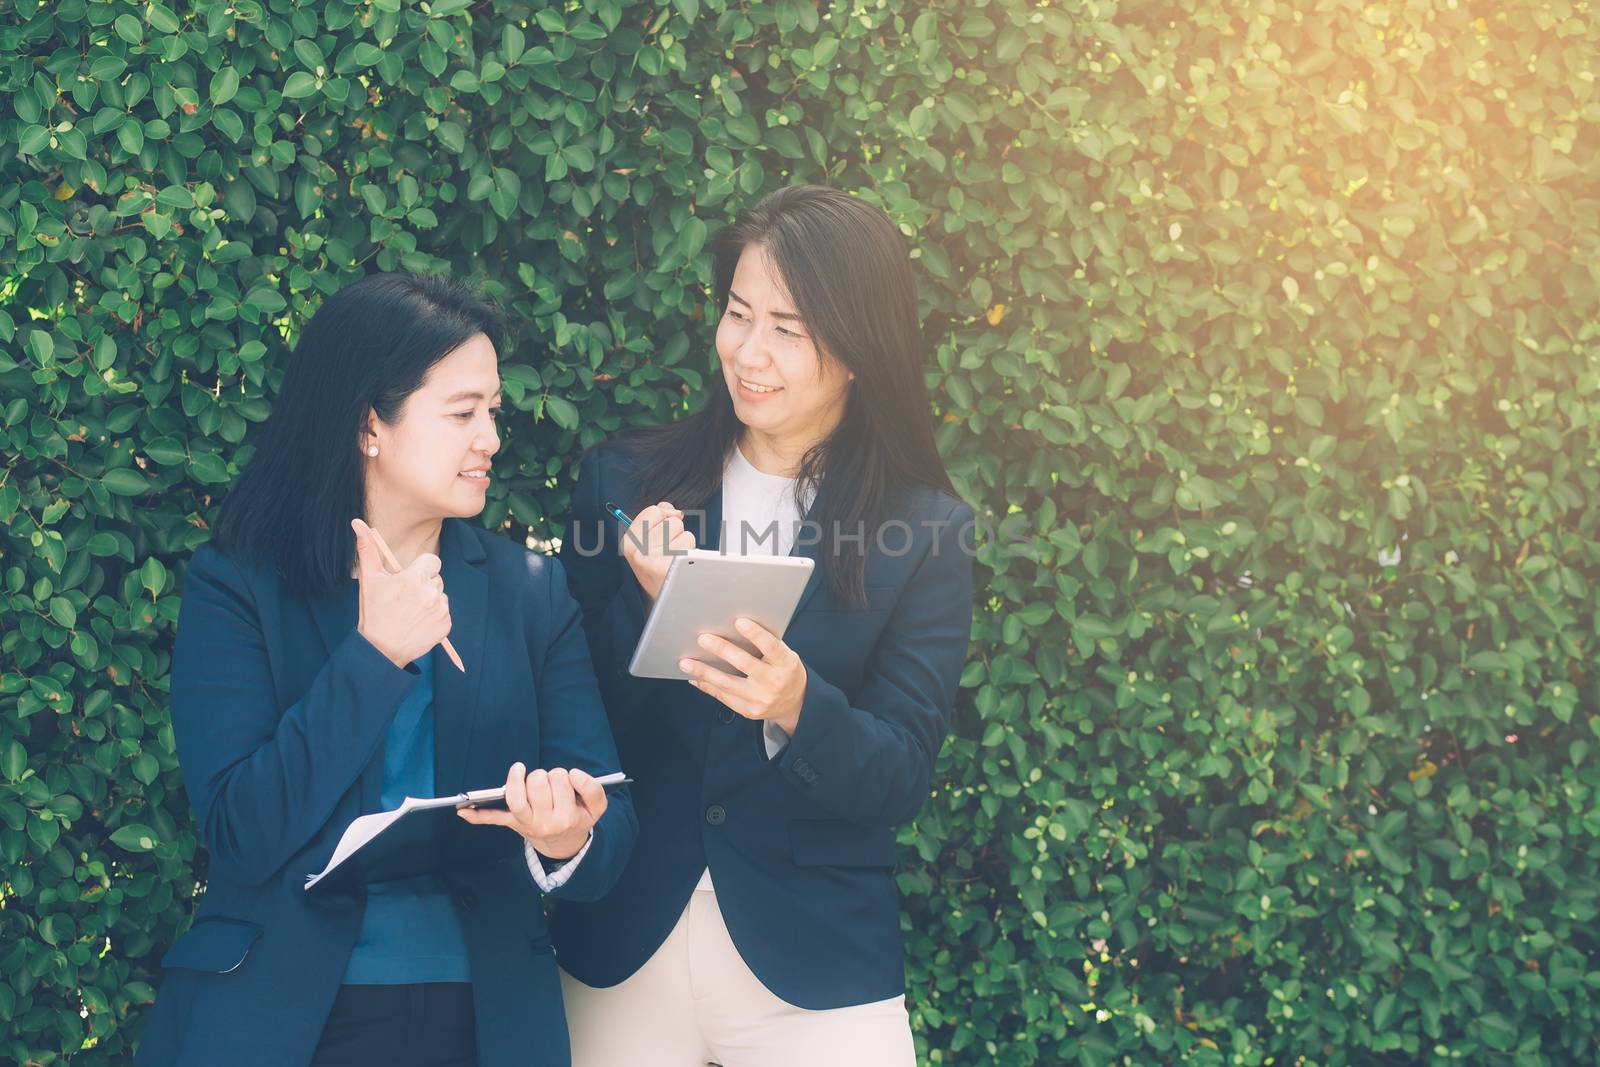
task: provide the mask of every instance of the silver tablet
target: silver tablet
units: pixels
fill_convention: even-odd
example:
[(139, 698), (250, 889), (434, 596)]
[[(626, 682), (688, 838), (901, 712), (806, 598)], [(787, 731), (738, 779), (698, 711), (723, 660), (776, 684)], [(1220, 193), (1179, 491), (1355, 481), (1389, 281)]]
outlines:
[(748, 617), (780, 637), (784, 634), (813, 569), (815, 561), (805, 556), (727, 555), (711, 550), (693, 549), (673, 560), (628, 668), (637, 677), (685, 680), (687, 676), (677, 666), (681, 658), (695, 659), (740, 677), (742, 673), (698, 645), (698, 636), (705, 632), (714, 633), (759, 656), (756, 647), (734, 629), (735, 619)]

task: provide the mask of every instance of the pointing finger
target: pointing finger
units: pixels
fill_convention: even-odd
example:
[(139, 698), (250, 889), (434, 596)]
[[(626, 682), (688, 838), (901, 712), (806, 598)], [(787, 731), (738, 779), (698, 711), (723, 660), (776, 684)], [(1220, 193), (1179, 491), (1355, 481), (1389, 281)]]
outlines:
[(360, 577), (367, 578), (386, 573), (382, 559), (372, 535), (373, 531), (361, 518), (352, 518), (351, 523), (355, 536), (355, 546)]
[(397, 559), (381, 534), (377, 529), (365, 524), (367, 532), (378, 551), (386, 570), (392, 573), (399, 573), (402, 569)]

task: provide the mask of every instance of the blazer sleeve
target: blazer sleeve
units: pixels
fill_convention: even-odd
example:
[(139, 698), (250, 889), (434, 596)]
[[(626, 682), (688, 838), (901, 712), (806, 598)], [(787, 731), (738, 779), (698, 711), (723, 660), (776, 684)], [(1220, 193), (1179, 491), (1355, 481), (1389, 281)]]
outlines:
[(589, 649), (611, 723), (620, 733), (629, 729), (635, 716), (656, 704), (662, 695), (660, 686), (672, 684), (662, 680), (636, 678), (627, 669), (647, 619), (642, 589), (620, 552), (618, 522), (603, 510), (603, 466), (600, 448), (591, 449), (583, 455), (568, 521), (558, 555), (581, 613)]
[(864, 680), (852, 698), (808, 668), (801, 714), (789, 743), (774, 760), (807, 813), (870, 825), (896, 826), (911, 821), (927, 798), (935, 762), (946, 735), (970, 640), (973, 586), (971, 557), (962, 549), (962, 535), (976, 520), (971, 507), (959, 502), (936, 531), (928, 551), (912, 574), (867, 664)]
[(301, 698), (285, 710), (276, 704), (268, 649), (248, 583), (236, 564), (206, 545), (196, 552), (187, 570), (172, 672), (172, 718), (181, 772), (213, 868), (232, 880), (254, 886), (270, 879), (323, 829), (338, 803), (376, 753), (396, 709), (415, 684), (417, 676), (397, 666), (354, 630), (338, 645)]
[[(543, 647), (529, 647), (535, 663), (539, 663), (540, 765), (551, 768), (579, 768), (596, 775), (617, 771), (619, 762), (591, 662), (579, 606), (569, 592), (560, 560), (546, 559), (540, 610), (546, 625), (528, 627), (529, 635), (538, 635)], [(617, 881), (630, 858), (638, 824), (627, 788), (610, 790), (606, 810), (596, 825), (581, 862), (574, 865), (567, 880), (549, 892), (558, 899), (589, 901), (603, 897)]]

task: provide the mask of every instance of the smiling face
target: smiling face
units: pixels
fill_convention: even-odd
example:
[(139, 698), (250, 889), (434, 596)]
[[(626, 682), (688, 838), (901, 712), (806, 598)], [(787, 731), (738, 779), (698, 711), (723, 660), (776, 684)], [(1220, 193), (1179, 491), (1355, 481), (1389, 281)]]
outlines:
[(500, 445), (496, 424), (501, 402), (496, 349), (486, 336), (478, 333), (433, 365), (419, 388), (406, 398), (396, 423), (385, 423), (373, 412), (369, 414), (370, 432), (362, 437), (360, 448), (378, 447), (377, 457), (365, 457), (368, 514), (376, 510), (411, 522), (453, 517), (474, 517), (485, 507), (490, 462)]
[(806, 445), (825, 438), (842, 417), (845, 397), (852, 376), (842, 363), (822, 350), (801, 320), (765, 246), (757, 244), (745, 248), (737, 263), (725, 311), (717, 328), (716, 345), (725, 381), (739, 419), (746, 427), (779, 440)]

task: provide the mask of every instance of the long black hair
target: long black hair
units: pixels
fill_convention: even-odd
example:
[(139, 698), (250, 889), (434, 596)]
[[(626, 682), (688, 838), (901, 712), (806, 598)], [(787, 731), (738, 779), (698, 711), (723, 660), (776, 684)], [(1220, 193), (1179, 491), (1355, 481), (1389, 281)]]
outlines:
[[(854, 374), (839, 426), (802, 458), (797, 491), (818, 488), (825, 473), (829, 488), (812, 519), (820, 525), (823, 548), (855, 547), (855, 551), (824, 551), (822, 569), (831, 591), (848, 604), (863, 605), (865, 556), (880, 524), (891, 518), (900, 493), (917, 484), (954, 492), (935, 443), (911, 264), (900, 233), (884, 211), (846, 192), (804, 184), (773, 192), (717, 235), (713, 243), (715, 308), (725, 310), (736, 267), (744, 250), (758, 244), (767, 250), (811, 338)], [(719, 491), (725, 463), (744, 429), (720, 374), (702, 410), (674, 423), (635, 431), (624, 438), (639, 475), (641, 490), (636, 509), (664, 499), (688, 511), (702, 508)]]
[(224, 502), (212, 537), (219, 551), (236, 558), (273, 564), (291, 588), (304, 594), (335, 590), (348, 581), (355, 556), (350, 520), (364, 513), (362, 435), (370, 409), (388, 424), (397, 421), (404, 404), (436, 363), (475, 335), (484, 333), (499, 350), (502, 330), (499, 314), (467, 285), (449, 277), (404, 273), (365, 276), (326, 300), (306, 324), (287, 364), (279, 393), (250, 462)]

